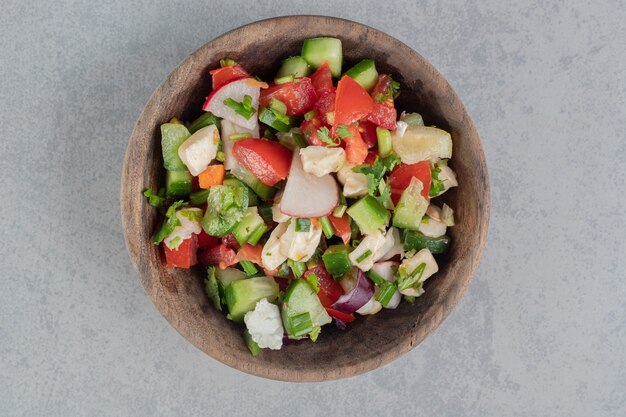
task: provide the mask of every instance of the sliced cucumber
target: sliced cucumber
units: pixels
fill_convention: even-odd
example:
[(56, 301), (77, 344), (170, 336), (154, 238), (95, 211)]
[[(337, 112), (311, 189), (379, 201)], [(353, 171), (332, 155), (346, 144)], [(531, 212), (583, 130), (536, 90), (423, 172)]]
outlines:
[(190, 194), (190, 200), (192, 204), (197, 206), (200, 205), (206, 204), (210, 192), (210, 188), (205, 190), (201, 190)]
[(344, 74), (347, 75), (354, 79), (358, 83), (366, 90), (369, 92), (373, 89), (378, 79), (378, 73), (375, 66), (375, 62), (370, 59), (364, 59), (355, 65)]
[[(322, 305), (315, 291), (306, 280), (298, 279), (291, 284), (286, 291), (282, 307), (282, 318), (288, 336), (293, 339), (299, 339), (308, 335), (315, 341), (321, 330), (322, 325), (330, 323), (332, 319), (328, 314)], [(310, 326), (306, 326), (307, 322), (307, 314), (310, 321)], [(309, 327), (306, 332), (304, 330)]]
[(259, 110), (259, 121), (275, 129), (280, 132), (288, 132), (296, 123), (295, 118), (290, 116), (285, 115), (278, 113), (274, 110), (266, 108), (261, 106)]
[(216, 278), (215, 273), (216, 268), (213, 266), (207, 267), (207, 277), (204, 281), (205, 285), (205, 291), (217, 310), (222, 312), (221, 301), (219, 291), (219, 287), (218, 282)]
[(368, 195), (359, 200), (350, 207), (346, 212), (354, 221), (363, 234), (369, 234), (387, 225), (388, 224), (390, 215), (386, 208), (372, 196)]
[(293, 56), (284, 60), (279, 70), (276, 75), (276, 78), (286, 77), (284, 76), (292, 75), (295, 77), (303, 77), (309, 75), (310, 69), (308, 64), (305, 59), (300, 56)]
[(192, 190), (192, 178), (191, 174), (187, 171), (171, 171), (167, 170), (166, 173), (166, 196), (174, 198), (183, 197), (189, 196)]
[(178, 171), (186, 171), (187, 167), (180, 158), (178, 154), (178, 149), (183, 142), (192, 135), (184, 125), (176, 123), (166, 123), (161, 125), (161, 144), (165, 170)]
[(227, 287), (230, 283), (237, 281), (248, 278), (244, 272), (240, 270), (235, 268), (228, 267), (224, 269), (215, 269), (215, 274), (216, 278), (223, 288)]
[(258, 179), (249, 171), (240, 165), (238, 164), (231, 170), (231, 174), (235, 177), (240, 180), (254, 191), (261, 199), (265, 201), (270, 199), (276, 192), (276, 188), (267, 185), (263, 183)]
[(224, 297), (229, 313), (229, 318), (237, 323), (243, 321), (244, 314), (254, 309), (258, 301), (266, 297), (269, 302), (273, 301), (277, 298), (279, 291), (279, 287), (273, 278), (262, 276), (235, 281), (226, 287)]
[(241, 181), (235, 178), (226, 178), (222, 181), (224, 185), (238, 186), (245, 187), (248, 193), (248, 206), (250, 207), (257, 206), (259, 202), (258, 197), (254, 191), (249, 187)]
[(322, 256), (322, 259), (326, 270), (334, 277), (338, 277), (352, 270), (352, 265), (349, 257), (350, 249), (345, 245), (338, 244), (340, 245), (330, 245)]
[(415, 250), (427, 249), (434, 254), (446, 253), (450, 245), (450, 237), (445, 235), (437, 237), (430, 237), (425, 235), (418, 231), (403, 230), (403, 237), (402, 235), (404, 248), (406, 251)]
[(195, 132), (204, 127), (214, 124), (219, 129), (221, 129), (220, 119), (216, 116), (210, 112), (206, 112), (200, 116), (189, 125), (188, 129), (191, 134), (195, 133)]
[(402, 193), (400, 200), (395, 209), (393, 217), (393, 226), (405, 229), (414, 230), (418, 230), (422, 219), (426, 212), (429, 203), (421, 194), (423, 184), (417, 178), (413, 177), (410, 184)]
[(248, 242), (250, 238), (257, 229), (257, 228), (265, 224), (261, 216), (259, 215), (257, 207), (249, 207), (244, 217), (239, 223), (233, 230), (233, 234), (237, 240), (239, 245), (243, 245)]
[(317, 38), (304, 39), (301, 55), (311, 67), (315, 69), (319, 68), (325, 61), (328, 62), (333, 77), (339, 77), (341, 73), (342, 63), (342, 45), (340, 40), (336, 38), (324, 37)]
[(248, 348), (252, 355), (252, 356), (256, 356), (260, 353), (262, 349), (259, 346), (252, 338), (248, 330), (246, 329), (243, 334), (244, 340)]

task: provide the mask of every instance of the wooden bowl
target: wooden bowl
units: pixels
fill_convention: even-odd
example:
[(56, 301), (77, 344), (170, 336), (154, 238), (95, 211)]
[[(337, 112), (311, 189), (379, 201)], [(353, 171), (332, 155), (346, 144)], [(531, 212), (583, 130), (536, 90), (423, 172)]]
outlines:
[[(406, 45), (386, 34), (361, 24), (336, 18), (313, 16), (288, 16), (259, 21), (231, 31), (206, 44), (183, 61), (155, 91), (139, 118), (129, 140), (124, 163), (121, 185), (121, 211), (126, 242), (133, 264), (139, 271), (144, 288), (164, 317), (189, 341), (212, 357), (229, 366), (254, 375), (285, 381), (317, 381), (339, 379), (368, 371), (390, 362), (418, 345), (447, 317), (463, 295), (478, 265), (487, 235), (489, 211), (489, 182), (485, 159), (479, 137), (462, 103), (445, 79), (421, 56)], [(343, 333), (331, 325), (325, 326), (318, 341), (286, 346), (280, 351), (265, 350), (256, 357), (252, 357), (242, 339), (242, 329), (213, 308), (203, 290), (204, 269), (200, 267), (192, 270), (167, 269), (159, 248), (151, 244), (150, 239), (159, 221), (157, 211), (146, 203), (141, 191), (147, 188), (158, 189), (163, 183), (159, 126), (174, 116), (187, 120), (197, 118), (211, 85), (209, 70), (217, 67), (220, 58), (231, 57), (252, 73), (267, 79), (278, 70), (281, 60), (291, 55), (299, 55), (303, 39), (318, 36), (339, 37), (343, 41), (344, 68), (364, 58), (374, 58), (380, 73), (391, 73), (401, 84), (401, 94), (397, 100), (398, 108), (421, 113), (428, 125), (433, 124), (451, 132), (455, 144), (451, 165), (457, 171), (459, 186), (445, 194), (446, 201), (455, 211), (457, 225), (450, 229), (453, 244), (449, 253), (440, 259), (440, 271), (425, 284), (426, 293), (411, 304), (403, 302), (397, 310), (385, 310), (377, 315), (358, 319)]]

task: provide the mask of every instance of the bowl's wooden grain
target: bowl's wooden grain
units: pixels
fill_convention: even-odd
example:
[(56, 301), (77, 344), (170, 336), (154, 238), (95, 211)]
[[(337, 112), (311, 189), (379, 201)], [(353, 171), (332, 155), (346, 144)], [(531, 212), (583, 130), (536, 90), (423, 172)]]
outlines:
[[(462, 103), (445, 79), (422, 57), (406, 45), (379, 31), (357, 23), (336, 18), (313, 16), (289, 16), (256, 22), (234, 30), (204, 45), (181, 63), (153, 94), (139, 118), (130, 138), (124, 162), (121, 191), (121, 211), (127, 246), (133, 263), (140, 273), (144, 288), (162, 314), (182, 335), (207, 354), (232, 367), (259, 376), (286, 381), (317, 381), (343, 378), (371, 370), (387, 363), (409, 351), (423, 340), (447, 317), (463, 295), (478, 265), (487, 235), (489, 211), (489, 183), (485, 158), (477, 132)], [(266, 77), (275, 72), (282, 58), (299, 53), (303, 39), (317, 36), (341, 37), (346, 64), (350, 64), (365, 57), (374, 58), (380, 72), (392, 73), (402, 86), (398, 104), (401, 109), (420, 112), (428, 124), (434, 124), (451, 132), (454, 142), (452, 164), (458, 175), (460, 186), (446, 194), (447, 203), (454, 208), (458, 224), (450, 230), (453, 240), (451, 251), (441, 263), (441, 270), (426, 284), (426, 293), (413, 304), (404, 303), (396, 310), (386, 310), (375, 316), (357, 320), (346, 333), (327, 325), (317, 343), (306, 342), (277, 351), (265, 351), (255, 358), (250, 355), (241, 337), (241, 330), (213, 308), (203, 291), (202, 281), (204, 273), (201, 268), (191, 271), (165, 269), (160, 250), (149, 242), (158, 220), (156, 211), (146, 203), (141, 191), (148, 187), (155, 189), (162, 183), (159, 126), (175, 115), (188, 121), (200, 114), (202, 102), (210, 90), (209, 70), (217, 66), (219, 59), (227, 56), (233, 58), (252, 73)]]

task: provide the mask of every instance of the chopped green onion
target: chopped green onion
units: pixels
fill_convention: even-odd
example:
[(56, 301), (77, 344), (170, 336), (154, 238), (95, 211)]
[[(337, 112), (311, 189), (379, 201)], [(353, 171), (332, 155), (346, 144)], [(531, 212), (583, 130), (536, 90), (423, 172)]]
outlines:
[(299, 262), (291, 260), (293, 259), (288, 259), (288, 264), (292, 271), (295, 277), (298, 278), (302, 277), (304, 273), (306, 270), (306, 264), (303, 262)]
[(311, 227), (311, 223), (310, 219), (306, 218), (296, 218), (295, 221), (295, 231), (298, 232), (309, 232)]
[(345, 212), (347, 209), (347, 205), (343, 205), (342, 203), (342, 205), (338, 205), (333, 211), (333, 216), (338, 217), (342, 217)]
[(229, 140), (234, 141), (247, 138), (252, 138), (252, 134), (250, 133), (235, 133), (237, 134), (233, 134), (229, 135)]
[(253, 340), (248, 330), (247, 329), (243, 332), (243, 336), (247, 346), (253, 356), (257, 356), (261, 351), (261, 349), (257, 343)]
[(336, 131), (338, 136), (343, 139), (350, 138), (352, 137), (352, 134), (349, 129), (346, 125), (341, 124), (337, 127)]
[(231, 98), (228, 98), (222, 103), (233, 110), (238, 114), (249, 120), (256, 111), (251, 107), (251, 97), (246, 94), (242, 103), (240, 103)]
[(376, 296), (376, 300), (380, 302), (382, 306), (387, 306), (393, 296), (397, 290), (395, 285), (391, 282), (385, 281), (380, 287), (379, 293)]
[(304, 119), (308, 121), (316, 117), (317, 113), (316, 110), (310, 110), (304, 114)]
[(240, 264), (246, 274), (246, 275), (251, 276), (255, 275), (258, 271), (258, 270), (255, 265), (251, 262), (246, 260), (242, 260), (241, 262), (240, 260)]
[(277, 78), (274, 81), (276, 85), (285, 84), (294, 81), (294, 75), (292, 74), (289, 75)]
[(401, 291), (412, 287), (421, 285), (421, 279), (426, 267), (426, 263), (420, 263), (408, 276), (403, 268), (400, 268), (400, 276), (398, 282), (398, 287)]
[(215, 125), (219, 129), (221, 128), (220, 119), (218, 118), (210, 112), (204, 113), (191, 123), (188, 128), (189, 133), (193, 134), (200, 129), (207, 126), (211, 125)]
[(306, 281), (309, 283), (316, 293), (319, 293), (320, 289), (318, 283), (318, 278), (316, 274), (315, 273), (311, 273), (306, 277)]
[(274, 115), (276, 119), (277, 120), (283, 124), (291, 126), (292, 124), (292, 119), (287, 115), (283, 113), (281, 113), (273, 109), (270, 109)]
[(392, 144), (390, 131), (386, 129), (381, 127), (376, 127), (376, 131), (378, 143), (378, 152), (381, 157), (385, 157), (389, 155), (392, 151)]
[(367, 274), (371, 281), (380, 286), (387, 282), (384, 278), (383, 278), (377, 273), (373, 270), (369, 270)]
[(269, 108), (277, 112), (282, 114), (286, 114), (287, 110), (287, 106), (281, 101), (275, 98), (271, 98), (269, 104)]
[(294, 131), (293, 130), (291, 134), (293, 140), (298, 147), (303, 148), (308, 146), (308, 144), (305, 138), (301, 133)]
[(222, 67), (233, 66), (237, 64), (233, 59), (227, 58), (223, 58), (225, 59), (220, 59), (220, 66)]
[(248, 243), (253, 246), (257, 244), (263, 235), (267, 230), (267, 225), (263, 224), (257, 227), (253, 232), (248, 239), (247, 243)]
[(272, 206), (268, 204), (263, 204), (259, 206), (258, 205), (258, 210), (265, 223), (269, 223), (273, 221), (273, 219)]
[(295, 338), (299, 338), (308, 334), (313, 331), (313, 326), (309, 311), (292, 316), (288, 316), (286, 322), (287, 332), (291, 337)]
[(363, 253), (363, 254), (356, 258), (356, 262), (359, 263), (363, 261), (372, 255), (372, 251), (369, 249)]
[(220, 162), (224, 162), (225, 160), (225, 153), (222, 151), (218, 151), (216, 155), (216, 160), (218, 160)]
[(202, 205), (207, 203), (207, 200), (210, 192), (209, 188), (205, 190), (201, 190), (190, 194), (190, 200), (192, 204), (197, 205)]
[(326, 238), (329, 239), (334, 235), (334, 229), (330, 220), (327, 216), (323, 216), (320, 220), (323, 232)]

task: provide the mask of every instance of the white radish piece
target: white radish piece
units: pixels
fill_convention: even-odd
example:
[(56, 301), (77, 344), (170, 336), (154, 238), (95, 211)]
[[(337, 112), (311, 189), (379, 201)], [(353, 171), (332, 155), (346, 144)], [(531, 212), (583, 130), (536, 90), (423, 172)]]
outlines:
[(239, 126), (225, 119), (221, 123), (222, 152), (223, 150), (225, 157), (224, 166), (226, 170), (232, 170), (235, 166), (239, 165), (233, 154), (233, 147), (236, 141), (234, 140), (230, 140), (230, 135), (245, 133), (250, 133), (254, 139), (259, 137), (259, 124), (255, 117), (255, 126), (250, 129)]
[(338, 186), (333, 176), (329, 174), (319, 177), (304, 171), (298, 149), (293, 154), (292, 162), (280, 205), (281, 212), (292, 217), (305, 218), (316, 218), (330, 215), (338, 203), (339, 199), (338, 195), (339, 191)]
[[(259, 83), (252, 78), (247, 78), (228, 83), (210, 94), (203, 107), (203, 111), (208, 111), (217, 116), (248, 129), (254, 129), (257, 123), (258, 115), (256, 111), (258, 110), (260, 90)], [(239, 114), (233, 109), (224, 104), (224, 101), (230, 98), (239, 103), (242, 103), (246, 95), (250, 96), (251, 100), (251, 106), (256, 112), (248, 119)]]

